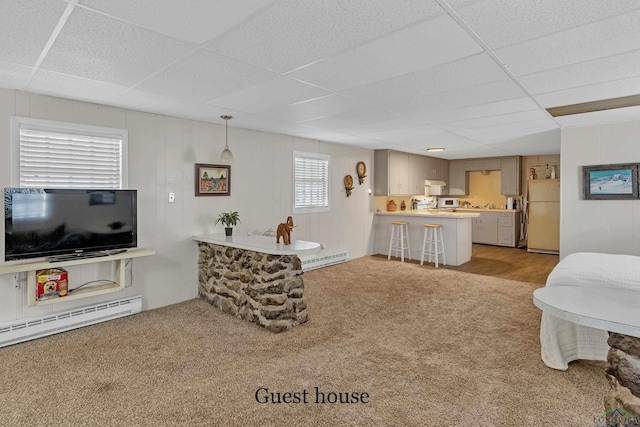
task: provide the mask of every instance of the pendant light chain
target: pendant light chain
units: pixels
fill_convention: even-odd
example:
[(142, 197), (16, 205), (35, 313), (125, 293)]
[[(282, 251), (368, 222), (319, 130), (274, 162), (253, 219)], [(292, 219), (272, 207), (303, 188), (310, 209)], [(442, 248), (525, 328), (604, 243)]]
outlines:
[(231, 164), (233, 161), (233, 155), (231, 151), (228, 146), (228, 120), (232, 119), (232, 116), (228, 115), (222, 115), (221, 117), (225, 122), (225, 147), (221, 154), (220, 158), (220, 162), (224, 164)]

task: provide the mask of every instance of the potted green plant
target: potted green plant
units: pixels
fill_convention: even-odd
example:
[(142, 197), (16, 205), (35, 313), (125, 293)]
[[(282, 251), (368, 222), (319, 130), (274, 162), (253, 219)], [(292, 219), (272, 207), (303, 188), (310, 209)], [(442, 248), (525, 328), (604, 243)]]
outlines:
[(240, 222), (239, 215), (240, 214), (236, 211), (232, 212), (226, 212), (220, 213), (217, 219), (214, 223), (214, 227), (216, 224), (221, 223), (225, 226), (225, 232), (226, 236), (231, 236), (233, 228), (232, 227), (237, 225), (238, 222)]

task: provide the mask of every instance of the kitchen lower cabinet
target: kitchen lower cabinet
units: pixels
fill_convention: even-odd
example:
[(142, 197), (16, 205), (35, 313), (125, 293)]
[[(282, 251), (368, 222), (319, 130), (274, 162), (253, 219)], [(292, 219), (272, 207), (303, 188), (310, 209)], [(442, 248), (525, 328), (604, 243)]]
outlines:
[(492, 213), (481, 212), (479, 217), (474, 219), (472, 227), (472, 243), (479, 243), (497, 245), (498, 243), (498, 218)]
[[(486, 244), (514, 247), (518, 245), (520, 238), (520, 225), (521, 211), (501, 211), (497, 212), (485, 211), (479, 211), (480, 217), (474, 218), (472, 226), (472, 242)], [(474, 210), (464, 209), (470, 211)]]

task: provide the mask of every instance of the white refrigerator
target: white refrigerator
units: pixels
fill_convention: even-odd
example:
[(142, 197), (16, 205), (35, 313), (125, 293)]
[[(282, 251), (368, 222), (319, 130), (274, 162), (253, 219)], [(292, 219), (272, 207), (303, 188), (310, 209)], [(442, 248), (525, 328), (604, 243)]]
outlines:
[(528, 180), (528, 206), (527, 251), (532, 252), (555, 254), (559, 254), (560, 214), (560, 181), (557, 179), (546, 179), (542, 180)]

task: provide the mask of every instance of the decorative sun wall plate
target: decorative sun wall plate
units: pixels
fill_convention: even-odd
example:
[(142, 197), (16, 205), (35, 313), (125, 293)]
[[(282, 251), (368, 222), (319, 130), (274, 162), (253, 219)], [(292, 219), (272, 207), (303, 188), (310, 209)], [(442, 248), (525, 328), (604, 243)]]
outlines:
[(346, 190), (347, 197), (351, 195), (351, 192), (353, 188), (353, 177), (350, 175), (346, 175), (344, 179), (345, 190)]
[(365, 162), (361, 161), (357, 163), (356, 169), (359, 180), (359, 184), (362, 185), (366, 176), (366, 167)]

